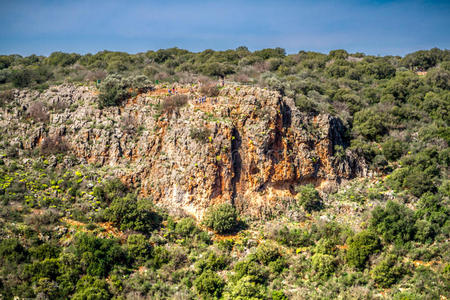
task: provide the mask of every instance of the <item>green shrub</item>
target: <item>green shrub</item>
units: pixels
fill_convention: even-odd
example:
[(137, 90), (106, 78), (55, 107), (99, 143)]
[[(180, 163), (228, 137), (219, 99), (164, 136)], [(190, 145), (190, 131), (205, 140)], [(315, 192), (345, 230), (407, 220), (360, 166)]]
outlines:
[(55, 52), (51, 53), (49, 57), (46, 58), (46, 62), (51, 65), (58, 66), (63, 66), (63, 67), (67, 66), (72, 65), (81, 57), (79, 54), (73, 53), (72, 53)]
[(158, 269), (165, 264), (167, 264), (170, 260), (170, 254), (168, 250), (164, 247), (162, 246), (155, 246), (153, 249), (152, 254), (152, 258), (150, 262), (150, 266), (154, 269)]
[(99, 90), (100, 91), (99, 98), (99, 104), (100, 108), (111, 106), (116, 106), (120, 104), (124, 100), (130, 96), (128, 89), (129, 87), (127, 83), (122, 76), (114, 74), (108, 75), (100, 85)]
[(109, 291), (107, 282), (103, 279), (98, 278), (87, 275), (79, 280), (76, 287), (76, 291), (72, 298), (76, 300), (106, 300), (111, 299), (111, 295)]
[(225, 269), (227, 266), (229, 261), (228, 257), (227, 257), (223, 255), (219, 255), (214, 252), (210, 252), (203, 254), (203, 257), (196, 263), (196, 267), (202, 272), (206, 270), (216, 271)]
[(283, 245), (290, 247), (296, 247), (305, 246), (309, 245), (311, 241), (309, 232), (307, 230), (303, 230), (299, 228), (288, 228), (287, 226), (283, 226), (283, 227), (273, 232), (271, 238)]
[(53, 258), (48, 259), (44, 259), (43, 261), (36, 261), (26, 266), (24, 273), (28, 275), (32, 281), (36, 281), (40, 278), (48, 278), (52, 280), (56, 280), (56, 279), (60, 274), (60, 260)]
[(268, 267), (270, 271), (270, 273), (274, 274), (278, 274), (283, 272), (288, 266), (288, 264), (285, 258), (286, 257), (281, 256), (274, 261), (272, 261), (268, 263)]
[(390, 254), (384, 259), (372, 270), (371, 275), (372, 279), (374, 280), (376, 284), (383, 288), (388, 288), (400, 280), (407, 271), (401, 262), (401, 258), (394, 255)]
[(312, 256), (312, 267), (315, 272), (315, 273), (318, 278), (325, 279), (327, 278), (335, 272), (336, 268), (335, 258), (334, 257), (330, 255), (317, 253)]
[(415, 240), (416, 240), (422, 243), (431, 243), (434, 239), (435, 235), (436, 236), (440, 229), (438, 224), (434, 224), (431, 222), (427, 220), (417, 220), (415, 226)]
[(385, 208), (377, 207), (372, 211), (372, 217), (370, 221), (371, 226), (378, 234), (382, 235), (383, 239), (388, 242), (406, 242), (411, 240), (414, 238), (415, 230), (415, 218), (413, 212), (405, 206), (389, 200)]
[(298, 193), (297, 198), (299, 205), (309, 212), (321, 210), (323, 207), (322, 200), (318, 192), (311, 183), (306, 185), (303, 185), (296, 188), (296, 190)]
[(356, 268), (363, 269), (370, 256), (375, 253), (381, 249), (381, 244), (377, 234), (369, 230), (365, 230), (357, 234), (353, 237), (349, 238), (347, 242), (349, 247), (346, 255), (348, 263)]
[(60, 251), (60, 247), (57, 246), (52, 244), (46, 243), (45, 243), (38, 246), (30, 247), (29, 250), (30, 256), (34, 259), (39, 260), (43, 260), (49, 258), (57, 258), (59, 255)]
[(139, 92), (144, 92), (152, 89), (151, 84), (146, 77), (142, 75), (133, 77), (124, 77), (120, 75), (116, 74), (110, 74), (102, 81), (99, 87), (99, 95), (98, 99), (100, 108), (111, 106), (115, 106), (120, 105), (123, 101)]
[(28, 252), (20, 243), (17, 239), (13, 238), (9, 239), (5, 239), (0, 242), (0, 260), (3, 264), (7, 262), (12, 262), (19, 263), (25, 260), (28, 256)]
[(266, 268), (257, 263), (255, 260), (250, 257), (250, 258), (239, 262), (234, 266), (234, 270), (235, 274), (233, 279), (236, 281), (244, 277), (249, 277), (254, 281), (260, 283), (264, 283), (267, 279), (269, 274)]
[(298, 109), (301, 111), (313, 113), (317, 113), (318, 111), (318, 105), (313, 101), (304, 95), (297, 95), (295, 99), (295, 103)]
[(207, 143), (208, 141), (208, 137), (212, 136), (211, 135), (211, 131), (207, 128), (205, 127), (201, 127), (203, 128), (191, 128), (190, 131), (190, 137), (202, 143)]
[(383, 143), (382, 148), (382, 152), (385, 157), (390, 161), (394, 161), (400, 158), (403, 153), (404, 145), (399, 141), (392, 138), (390, 138)]
[(281, 257), (280, 251), (278, 247), (271, 243), (266, 243), (268, 242), (260, 244), (256, 249), (255, 254), (257, 260), (261, 263), (265, 265), (267, 265), (271, 262), (275, 261), (279, 258)]
[(127, 237), (127, 248), (132, 257), (138, 260), (145, 260), (151, 256), (152, 247), (151, 246), (149, 242), (144, 235), (140, 234), (133, 234)]
[(197, 292), (202, 298), (207, 299), (214, 298), (212, 299), (217, 299), (221, 297), (225, 284), (224, 280), (221, 278), (214, 272), (210, 270), (206, 270), (194, 281), (194, 285)]
[(283, 293), (285, 292), (281, 291), (276, 290), (272, 292), (272, 300), (288, 300), (288, 297)]
[(88, 275), (103, 277), (108, 275), (109, 273), (116, 264), (126, 265), (128, 262), (128, 258), (116, 240), (110, 239), (96, 238), (98, 237), (85, 233), (76, 233), (74, 240), (74, 253), (79, 260), (85, 271)]
[(387, 131), (385, 123), (386, 121), (384, 117), (379, 113), (373, 110), (367, 109), (355, 113), (353, 126), (355, 131), (370, 140), (379, 140)]
[(152, 204), (148, 199), (141, 199), (137, 200), (133, 194), (128, 194), (127, 196), (114, 199), (106, 212), (109, 220), (118, 226), (123, 230), (130, 229), (142, 232), (143, 233), (149, 233), (160, 226), (163, 218), (156, 212), (155, 212)]
[(197, 234), (201, 232), (201, 231), (197, 226), (194, 219), (189, 217), (181, 219), (179, 222), (176, 223), (175, 228), (175, 233), (176, 233), (182, 237), (189, 237)]
[(32, 70), (24, 69), (16, 69), (18, 70), (14, 70), (11, 74), (11, 80), (15, 88), (23, 88), (27, 87), (31, 85), (33, 80), (33, 75), (31, 71)]
[(127, 187), (117, 178), (113, 178), (115, 179), (108, 180), (101, 185), (99, 186), (95, 186), (93, 190), (93, 195), (97, 200), (102, 202), (111, 203), (114, 198), (123, 197), (125, 196), (127, 191)]
[(227, 203), (225, 203), (215, 206), (214, 206), (207, 210), (203, 222), (205, 225), (219, 233), (228, 233), (233, 231), (237, 229), (238, 225), (238, 215), (235, 208), (231, 205)]
[(245, 300), (254, 299), (266, 299), (266, 290), (265, 286), (257, 282), (253, 281), (253, 277), (248, 276), (243, 277), (233, 285), (231, 286), (229, 296), (227, 299)]
[(321, 238), (316, 244), (315, 248), (314, 249), (314, 253), (326, 254), (331, 255), (335, 255), (337, 251), (336, 250), (336, 242), (329, 238)]

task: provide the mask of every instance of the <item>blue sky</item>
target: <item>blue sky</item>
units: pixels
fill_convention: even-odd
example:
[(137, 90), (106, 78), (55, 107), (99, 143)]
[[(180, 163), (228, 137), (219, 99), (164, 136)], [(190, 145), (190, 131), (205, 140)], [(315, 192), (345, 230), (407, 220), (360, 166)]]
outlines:
[(104, 49), (134, 53), (173, 47), (177, 47), (197, 52), (207, 49), (221, 50), (232, 49), (243, 45), (252, 50), (273, 47), (283, 47), (290, 53), (296, 53), (300, 50), (326, 52), (335, 49), (345, 49), (350, 52), (361, 52), (374, 55), (403, 55), (420, 49), (441, 48), (450, 48), (450, 1), (322, 1), (256, 0), (242, 1), (232, 0), (200, 1), (174, 0), (144, 1), (130, 0), (126, 1), (50, 0), (0, 0), (0, 53), (28, 55), (32, 54), (47, 55), (54, 51), (85, 53), (95, 53)]

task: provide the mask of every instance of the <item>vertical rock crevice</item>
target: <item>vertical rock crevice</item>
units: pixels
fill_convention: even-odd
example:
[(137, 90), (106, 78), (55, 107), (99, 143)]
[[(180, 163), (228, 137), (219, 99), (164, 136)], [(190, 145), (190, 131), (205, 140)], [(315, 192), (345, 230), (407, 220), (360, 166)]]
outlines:
[(231, 151), (231, 167), (232, 171), (231, 186), (232, 193), (231, 194), (231, 203), (234, 207), (238, 189), (238, 184), (240, 180), (242, 167), (242, 159), (239, 151), (241, 147), (242, 141), (239, 132), (235, 126), (232, 130)]

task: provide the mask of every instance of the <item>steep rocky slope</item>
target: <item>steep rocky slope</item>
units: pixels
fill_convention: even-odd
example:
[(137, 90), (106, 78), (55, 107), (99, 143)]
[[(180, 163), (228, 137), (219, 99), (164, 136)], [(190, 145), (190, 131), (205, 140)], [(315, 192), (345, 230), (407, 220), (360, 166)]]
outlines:
[[(183, 211), (199, 218), (206, 208), (214, 204), (229, 201), (245, 213), (258, 217), (268, 214), (272, 210), (287, 207), (295, 194), (295, 185), (307, 183), (312, 183), (320, 189), (326, 189), (343, 180), (367, 174), (364, 162), (348, 149), (335, 154), (335, 146), (346, 147), (345, 129), (339, 119), (325, 114), (313, 115), (302, 112), (297, 109), (292, 99), (282, 96), (277, 92), (254, 87), (228, 85), (221, 89), (218, 97), (208, 98), (206, 103), (197, 103), (198, 87), (187, 87), (179, 86), (178, 91), (190, 99), (187, 104), (172, 111), (164, 110), (165, 89), (161, 88), (129, 99), (123, 106), (97, 109), (97, 91), (93, 87), (63, 85), (52, 87), (44, 93), (16, 89), (13, 101), (2, 110), (0, 124), (3, 135), (8, 137), (11, 146), (24, 150), (31, 149), (59, 147), (63, 144), (84, 163), (94, 164), (121, 178), (127, 184), (139, 188), (141, 194), (174, 211)], [(69, 166), (70, 160), (59, 163)]]

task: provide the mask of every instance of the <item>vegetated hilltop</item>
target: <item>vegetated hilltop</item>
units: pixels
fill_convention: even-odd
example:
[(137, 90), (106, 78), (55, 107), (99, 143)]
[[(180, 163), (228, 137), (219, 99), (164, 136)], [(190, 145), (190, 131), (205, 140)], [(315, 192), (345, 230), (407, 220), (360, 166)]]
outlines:
[(338, 50), (325, 54), (304, 52), (289, 56), (280, 48), (251, 52), (244, 47), (234, 50), (193, 53), (175, 48), (133, 55), (106, 51), (91, 55), (54, 53), (48, 57), (0, 56), (0, 198), (0, 293), (2, 298), (112, 298), (191, 299), (202, 298), (249, 299), (380, 298), (413, 299), (449, 297), (449, 273), (449, 158), (450, 54), (448, 50), (419, 51), (403, 57), (375, 57)]

